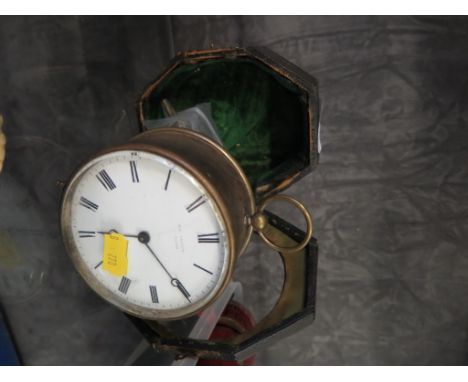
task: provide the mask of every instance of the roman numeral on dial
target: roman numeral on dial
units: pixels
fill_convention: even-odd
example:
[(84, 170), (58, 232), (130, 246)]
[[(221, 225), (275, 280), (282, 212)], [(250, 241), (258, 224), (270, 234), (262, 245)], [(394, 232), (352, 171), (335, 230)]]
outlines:
[(96, 177), (103, 186), (107, 191), (110, 191), (116, 188), (116, 185), (105, 170), (101, 170), (96, 176)]
[(158, 294), (157, 295), (157, 290), (156, 286), (152, 285), (149, 286), (152, 302), (155, 303), (159, 303)]
[(121, 280), (120, 284), (118, 288), (118, 290), (124, 294), (126, 294), (128, 290), (131, 283), (131, 280), (123, 276)]
[(211, 275), (213, 275), (213, 272), (210, 271), (199, 265), (194, 263), (193, 265), (203, 271)]
[(132, 182), (135, 183), (139, 183), (139, 178), (137, 170), (136, 163), (135, 161), (130, 161), (131, 174), (132, 178)]
[(77, 231), (79, 232), (79, 236), (80, 238), (84, 238), (95, 237), (96, 233), (95, 231)]
[(218, 243), (220, 242), (219, 233), (212, 233), (208, 234), (198, 234), (198, 243)]
[(205, 203), (207, 199), (206, 196), (203, 195), (199, 197), (189, 205), (186, 208), (187, 212), (189, 212), (189, 213), (193, 211), (200, 206)]
[(170, 178), (171, 176), (172, 170), (171, 168), (168, 172), (168, 173), (165, 184), (164, 190), (167, 190), (169, 183)]
[(97, 211), (99, 207), (98, 205), (83, 197), (81, 197), (80, 200), (79, 204), (92, 211), (95, 212)]

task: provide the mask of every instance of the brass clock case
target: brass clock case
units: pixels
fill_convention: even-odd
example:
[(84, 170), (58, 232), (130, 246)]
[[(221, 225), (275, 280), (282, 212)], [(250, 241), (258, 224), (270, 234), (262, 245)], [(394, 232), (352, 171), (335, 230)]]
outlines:
[[(153, 320), (166, 320), (181, 319), (192, 315), (212, 304), (223, 291), (231, 279), (237, 259), (246, 249), (253, 231), (250, 219), (255, 213), (255, 201), (248, 180), (237, 162), (221, 147), (202, 135), (189, 130), (177, 128), (163, 128), (145, 132), (136, 136), (126, 144), (113, 147), (99, 152), (79, 167), (73, 175), (65, 190), (62, 203), (61, 216), (62, 237), (66, 248), (77, 270), (89, 285), (102, 297), (119, 308), (137, 317)], [(141, 151), (158, 155), (167, 159), (183, 169), (198, 181), (208, 194), (225, 229), (228, 252), (228, 258), (224, 265), (218, 283), (206, 297), (199, 301), (184, 307), (172, 310), (161, 310), (145, 308), (130, 303), (102, 286), (83, 262), (73, 239), (70, 216), (71, 208), (71, 197), (83, 173), (97, 160), (104, 155), (115, 152), (131, 150)]]

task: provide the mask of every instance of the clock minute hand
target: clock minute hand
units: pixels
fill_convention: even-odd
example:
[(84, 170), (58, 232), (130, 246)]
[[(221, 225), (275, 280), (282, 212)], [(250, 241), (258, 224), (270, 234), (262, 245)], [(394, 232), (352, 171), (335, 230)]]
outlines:
[[(171, 280), (171, 284), (175, 287), (177, 287), (187, 300), (191, 302), (189, 293), (183, 285), (178, 279), (173, 277), (167, 269), (160, 260), (159, 258), (149, 245), (148, 243), (150, 239), (148, 232), (141, 232), (140, 234), (136, 235), (121, 234), (126, 237), (136, 238), (147, 247), (150, 252), (158, 262), (163, 269), (167, 274)], [(107, 232), (103, 231), (98, 231), (97, 234), (103, 234), (118, 233), (118, 231), (112, 229)]]
[(172, 285), (176, 286), (186, 298), (189, 302), (191, 302), (190, 298), (190, 294), (189, 293), (185, 288), (183, 285), (178, 279), (174, 278), (171, 281)]
[(172, 280), (174, 280), (174, 279), (170, 273), (163, 264), (160, 260), (156, 254), (151, 248), (148, 243), (143, 243), (147, 248), (153, 256), (158, 262), (170, 278), (172, 283)]
[(157, 255), (152, 249), (149, 245), (148, 243), (150, 239), (149, 234), (146, 232), (141, 232), (138, 236), (138, 240), (143, 244), (146, 246), (146, 247), (157, 261), (169, 277), (171, 280), (171, 285), (178, 288), (180, 291), (189, 302), (191, 302), (189, 293), (180, 281), (176, 278), (174, 278), (161, 261)]

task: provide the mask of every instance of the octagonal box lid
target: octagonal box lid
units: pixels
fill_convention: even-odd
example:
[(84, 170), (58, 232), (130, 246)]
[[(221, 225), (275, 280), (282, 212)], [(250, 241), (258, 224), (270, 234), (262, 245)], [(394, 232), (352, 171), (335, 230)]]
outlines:
[(146, 131), (146, 122), (165, 117), (163, 100), (167, 100), (177, 112), (208, 102), (211, 107), (211, 118), (225, 147), (240, 164), (250, 181), (257, 200), (283, 190), (316, 167), (319, 158), (318, 145), (319, 108), (318, 85), (315, 78), (267, 48), (251, 48), (216, 49), (178, 53), (169, 66), (144, 92), (139, 101), (138, 111), (141, 128)]

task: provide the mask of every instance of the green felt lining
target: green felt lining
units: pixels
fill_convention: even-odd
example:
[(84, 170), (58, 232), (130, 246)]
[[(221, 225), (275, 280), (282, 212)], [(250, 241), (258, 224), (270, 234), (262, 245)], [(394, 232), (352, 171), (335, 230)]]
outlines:
[(254, 187), (271, 182), (275, 177), (294, 166), (299, 170), (307, 164), (308, 146), (306, 140), (308, 127), (307, 114), (307, 100), (301, 89), (269, 68), (253, 59), (245, 58), (208, 60), (190, 64), (184, 63), (176, 67), (143, 102), (143, 113), (145, 121), (164, 117), (161, 102), (167, 98), (177, 112), (207, 102), (211, 104), (212, 116), (224, 145), (240, 164)]

